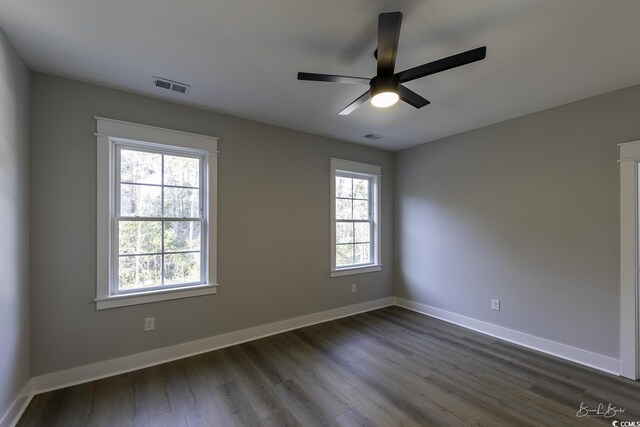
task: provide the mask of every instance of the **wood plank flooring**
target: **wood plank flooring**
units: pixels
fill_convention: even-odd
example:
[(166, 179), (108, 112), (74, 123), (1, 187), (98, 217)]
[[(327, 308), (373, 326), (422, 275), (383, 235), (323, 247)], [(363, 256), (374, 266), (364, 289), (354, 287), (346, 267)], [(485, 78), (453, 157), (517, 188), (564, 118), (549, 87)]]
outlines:
[(36, 396), (21, 419), (19, 426), (402, 426), (570, 426), (611, 425), (612, 418), (575, 416), (581, 403), (594, 407), (601, 402), (606, 406), (610, 403), (627, 410), (614, 419), (640, 421), (640, 383), (619, 378), (523, 348), (397, 307), (389, 307), (354, 316), (312, 326), (189, 358)]

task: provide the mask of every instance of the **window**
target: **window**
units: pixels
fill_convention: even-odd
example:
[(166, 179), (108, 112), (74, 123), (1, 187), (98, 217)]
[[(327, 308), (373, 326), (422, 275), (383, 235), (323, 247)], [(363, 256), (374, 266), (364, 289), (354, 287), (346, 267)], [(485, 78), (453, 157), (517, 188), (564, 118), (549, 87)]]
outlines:
[(331, 277), (353, 274), (363, 273), (381, 270), (380, 257), (380, 189), (381, 167), (377, 166), (337, 159), (331, 159), (331, 219), (332, 223), (331, 244)]
[(96, 303), (98, 309), (210, 294), (216, 291), (215, 270), (215, 198), (217, 142), (216, 138), (98, 118), (97, 122), (98, 154), (98, 283)]

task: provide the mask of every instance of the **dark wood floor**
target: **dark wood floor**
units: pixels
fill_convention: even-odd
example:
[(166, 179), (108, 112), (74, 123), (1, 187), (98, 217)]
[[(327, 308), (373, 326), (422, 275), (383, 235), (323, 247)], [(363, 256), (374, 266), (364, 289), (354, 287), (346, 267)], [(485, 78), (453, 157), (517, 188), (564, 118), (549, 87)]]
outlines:
[(429, 426), (534, 426), (611, 425), (612, 419), (576, 416), (581, 403), (594, 407), (600, 402), (627, 409), (616, 419), (640, 421), (640, 384), (557, 359), (396, 307), (391, 307), (309, 327), (146, 369), (39, 395), (32, 400), (19, 425), (24, 426), (118, 426), (122, 425), (159, 426), (281, 426), (362, 426)]

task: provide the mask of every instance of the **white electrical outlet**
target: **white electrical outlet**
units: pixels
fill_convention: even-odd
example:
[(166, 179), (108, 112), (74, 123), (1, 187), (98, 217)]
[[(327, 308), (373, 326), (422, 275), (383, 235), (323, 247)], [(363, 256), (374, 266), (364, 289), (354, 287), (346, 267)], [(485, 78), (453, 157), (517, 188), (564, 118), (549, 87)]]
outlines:
[(149, 317), (144, 319), (144, 331), (150, 331), (155, 329), (155, 317)]
[(357, 291), (357, 286), (356, 284), (352, 284), (351, 287), (351, 292), (354, 293)]
[(491, 307), (493, 310), (500, 311), (500, 300), (496, 299), (492, 299), (491, 302)]

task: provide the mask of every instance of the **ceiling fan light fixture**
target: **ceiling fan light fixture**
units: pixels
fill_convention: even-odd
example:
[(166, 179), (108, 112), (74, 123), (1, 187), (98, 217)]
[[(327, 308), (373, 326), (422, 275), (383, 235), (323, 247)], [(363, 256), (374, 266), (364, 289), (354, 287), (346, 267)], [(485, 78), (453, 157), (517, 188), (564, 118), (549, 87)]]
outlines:
[(380, 108), (384, 108), (389, 107), (397, 103), (399, 99), (398, 93), (391, 91), (384, 91), (376, 94), (371, 98), (371, 104), (376, 107)]
[(377, 76), (372, 79), (370, 83), (371, 99), (371, 104), (376, 107), (381, 108), (389, 107), (397, 103), (399, 99), (399, 79), (391, 74), (390, 76)]
[(372, 105), (379, 108), (392, 107), (399, 99), (417, 109), (419, 109), (431, 103), (402, 84), (454, 68), (482, 60), (486, 57), (486, 45), (399, 72), (395, 72), (396, 58), (403, 14), (399, 12), (389, 12), (379, 14), (378, 19), (378, 39), (377, 48), (374, 53), (377, 63), (377, 74), (371, 79), (364, 77), (298, 72), (298, 80), (341, 83), (363, 85), (369, 84), (370, 89), (341, 110), (338, 114), (343, 116), (348, 115), (360, 106), (370, 100)]

